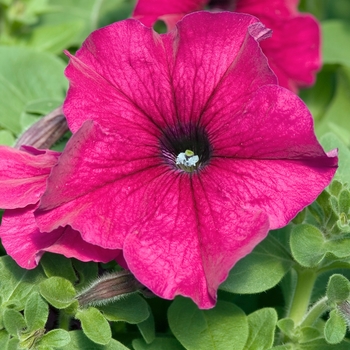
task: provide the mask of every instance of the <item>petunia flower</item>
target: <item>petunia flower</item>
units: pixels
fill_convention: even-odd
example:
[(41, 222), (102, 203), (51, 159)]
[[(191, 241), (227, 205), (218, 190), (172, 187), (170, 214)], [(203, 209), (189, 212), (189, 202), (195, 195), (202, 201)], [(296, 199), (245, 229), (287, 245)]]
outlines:
[(117, 257), (121, 251), (109, 250), (90, 244), (81, 239), (80, 233), (68, 226), (59, 228), (51, 232), (40, 232), (34, 218), (34, 211), (38, 206), (39, 200), (45, 189), (47, 180), (52, 168), (57, 162), (60, 153), (49, 150), (38, 150), (29, 146), (23, 146), (18, 150), (4, 146), (0, 146), (0, 207), (6, 210), (3, 216), (0, 229), (0, 236), (3, 245), (7, 252), (21, 267), (29, 269), (36, 267), (44, 252), (50, 252), (76, 258), (82, 261), (96, 261), (107, 262)]
[(169, 30), (173, 29), (177, 21), (188, 13), (203, 9), (207, 6), (214, 11), (221, 10), (227, 10), (254, 15), (267, 27), (273, 30), (272, 38), (261, 43), (262, 50), (268, 58), (270, 66), (279, 79), (279, 84), (295, 92), (301, 87), (306, 87), (314, 84), (316, 72), (321, 68), (320, 27), (317, 21), (312, 15), (298, 13), (299, 0), (185, 0), (181, 1), (173, 0), (138, 0), (132, 16), (148, 26), (152, 26), (158, 19), (165, 22)]
[(301, 210), (315, 199), (333, 177), (337, 166), (336, 152), (326, 155), (314, 135), (312, 117), (303, 102), (294, 94), (278, 85), (257, 42), (268, 35), (266, 30), (254, 16), (226, 12), (220, 13), (198, 12), (185, 17), (172, 32), (160, 35), (133, 19), (118, 22), (93, 32), (74, 56), (70, 55), (70, 62), (66, 70), (70, 86), (64, 105), (64, 111), (73, 135), (52, 171), (38, 210), (34, 213), (41, 231), (51, 231), (68, 225), (80, 232), (83, 241), (107, 249), (121, 249), (128, 267), (138, 280), (156, 294), (169, 300), (180, 294), (190, 297), (202, 308), (211, 308), (215, 303), (217, 290), (234, 264), (265, 238), (269, 230), (284, 226)]

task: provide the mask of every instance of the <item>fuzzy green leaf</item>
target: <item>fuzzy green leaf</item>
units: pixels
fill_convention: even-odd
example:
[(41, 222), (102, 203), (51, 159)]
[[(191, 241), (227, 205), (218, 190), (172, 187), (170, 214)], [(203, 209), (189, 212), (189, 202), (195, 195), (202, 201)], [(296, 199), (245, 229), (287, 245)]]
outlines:
[(346, 332), (346, 323), (342, 315), (336, 310), (332, 310), (330, 313), (330, 317), (329, 318), (326, 322), (324, 330), (324, 335), (327, 342), (331, 344), (338, 344), (344, 339)]
[(0, 130), (0, 145), (2, 145), (13, 146), (15, 142), (15, 139), (12, 133), (6, 130)]
[(334, 177), (337, 180), (342, 183), (348, 183), (350, 186), (350, 151), (344, 143), (339, 137), (332, 133), (328, 133), (321, 137), (320, 141), (325, 150), (329, 151), (338, 147), (339, 164), (338, 168)]
[(249, 330), (249, 334), (247, 342), (244, 348), (246, 350), (265, 350), (270, 349), (273, 344), (274, 340), (274, 336), (276, 324), (278, 319), (277, 314), (275, 310), (271, 308), (264, 308), (251, 313), (248, 317)]
[(326, 250), (324, 246), (325, 241), (323, 236), (319, 229), (311, 225), (304, 224), (293, 227), (291, 234), (290, 241), (290, 245), (293, 256), (298, 263), (303, 266), (308, 267), (313, 267), (318, 265), (324, 257), (326, 253)]
[(174, 301), (168, 310), (168, 318), (170, 327), (174, 335), (187, 350), (210, 350), (214, 349), (219, 350), (226, 350), (231, 348), (237, 350), (243, 349), (248, 337), (248, 320), (243, 311), (233, 304), (224, 301), (218, 302), (214, 309), (208, 310), (201, 310), (189, 299), (178, 297)]
[(110, 321), (124, 321), (128, 323), (135, 324), (139, 323), (146, 320), (149, 316), (149, 311), (147, 302), (138, 294), (133, 294), (121, 299), (98, 307), (99, 310), (102, 311), (105, 318)]
[(149, 317), (145, 320), (137, 324), (138, 328), (146, 343), (149, 344), (153, 342), (155, 338), (155, 326), (153, 314), (151, 309), (148, 305), (149, 313)]
[(93, 262), (83, 262), (75, 259), (71, 262), (73, 262), (74, 269), (78, 275), (78, 281), (76, 284), (76, 288), (80, 290), (79, 291), (88, 286), (91, 282), (91, 281), (96, 279), (98, 274), (98, 267), (97, 263)]
[(43, 335), (38, 344), (41, 347), (45, 346), (53, 348), (61, 347), (65, 346), (69, 344), (71, 340), (69, 332), (66, 331), (62, 329), (54, 329)]
[(220, 289), (233, 293), (242, 294), (247, 294), (258, 293), (269, 289), (278, 284), (283, 277), (289, 270), (292, 266), (293, 262), (289, 254), (273, 236), (274, 235), (270, 232), (269, 236), (258, 245), (252, 252), (242, 259), (234, 266), (225, 282), (220, 287)]
[(47, 277), (61, 277), (66, 279), (73, 283), (78, 279), (75, 273), (74, 269), (72, 265), (72, 260), (67, 258), (62, 255), (57, 254), (45, 253), (42, 258), (40, 262)]
[(25, 321), (21, 313), (20, 312), (13, 309), (6, 309), (3, 316), (3, 320), (5, 328), (7, 332), (14, 336), (18, 336), (26, 327), (27, 326)]
[(147, 344), (143, 339), (139, 339), (133, 340), (132, 344), (134, 349), (137, 350), (182, 350), (186, 349), (175, 339), (171, 338), (156, 338), (151, 344)]
[(58, 350), (131, 350), (122, 344), (114, 339), (112, 339), (107, 345), (103, 345), (97, 344), (92, 341), (88, 338), (86, 336), (82, 331), (71, 331), (69, 333), (71, 340), (69, 344), (63, 347), (58, 348)]
[(16, 135), (23, 131), (20, 121), (21, 114), (25, 111), (27, 105), (35, 101), (45, 99), (51, 99), (63, 101), (67, 86), (67, 82), (64, 77), (63, 72), (65, 65), (61, 59), (49, 54), (35, 51), (27, 48), (0, 46), (0, 116), (1, 114), (0, 126), (12, 132)]
[(35, 331), (33, 330), (44, 328), (49, 314), (49, 310), (47, 304), (37, 292), (30, 295), (25, 305), (24, 314), (28, 329), (28, 331)]
[(324, 63), (338, 63), (346, 65), (350, 67), (350, 49), (349, 45), (350, 35), (350, 25), (347, 21), (335, 20), (328, 20), (322, 22), (323, 40), (323, 59)]
[(75, 317), (81, 321), (82, 328), (85, 334), (89, 339), (98, 344), (104, 345), (108, 344), (112, 336), (110, 326), (106, 319), (104, 317), (99, 310), (91, 306), (90, 308), (78, 311)]
[(331, 303), (339, 303), (348, 299), (349, 299), (350, 295), (350, 283), (348, 279), (342, 275), (338, 274), (333, 274), (329, 280), (327, 288), (327, 296), (330, 304)]
[(52, 277), (40, 283), (40, 293), (50, 304), (59, 309), (63, 309), (66, 308), (75, 302), (75, 298), (76, 294), (74, 287), (69, 280), (60, 277)]
[(22, 310), (29, 295), (33, 292), (38, 290), (38, 285), (45, 277), (45, 276), (40, 266), (32, 270), (23, 269), (17, 265), (13, 259), (8, 256), (0, 257), (0, 294), (2, 298), (2, 303), (4, 306), (14, 304), (18, 310)]

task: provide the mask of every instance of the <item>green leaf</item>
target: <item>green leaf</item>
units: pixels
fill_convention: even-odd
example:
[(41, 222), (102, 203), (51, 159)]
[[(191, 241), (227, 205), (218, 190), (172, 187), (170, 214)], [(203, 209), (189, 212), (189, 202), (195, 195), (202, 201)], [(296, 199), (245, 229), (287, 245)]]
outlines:
[(134, 2), (132, 1), (118, 0), (77, 0), (73, 1), (69, 0), (50, 0), (49, 3), (55, 11), (50, 13), (44, 14), (41, 18), (43, 24), (65, 24), (79, 21), (84, 24), (79, 34), (74, 36), (75, 40), (70, 43), (72, 44), (80, 46), (81, 42), (93, 31), (97, 28), (122, 19), (129, 17), (133, 8)]
[(110, 326), (106, 319), (104, 317), (99, 310), (91, 306), (90, 308), (78, 311), (75, 317), (81, 321), (82, 328), (85, 334), (89, 339), (98, 344), (104, 345), (108, 344), (112, 336)]
[(350, 67), (339, 67), (336, 76), (337, 83), (335, 95), (327, 110), (322, 117), (323, 118), (316, 123), (316, 135), (319, 137), (330, 131), (334, 133), (344, 141), (348, 147), (350, 144), (350, 126), (348, 122), (348, 114), (347, 112), (350, 108)]
[(146, 343), (149, 344), (153, 342), (155, 338), (155, 326), (153, 314), (151, 309), (148, 305), (149, 313), (149, 317), (145, 320), (137, 324), (138, 328)]
[(7, 332), (14, 336), (18, 336), (26, 327), (26, 323), (21, 313), (20, 312), (13, 309), (6, 309), (3, 316), (4, 325)]
[(0, 126), (12, 132), (17, 135), (23, 131), (20, 121), (21, 114), (25, 111), (27, 105), (33, 101), (44, 99), (50, 99), (63, 101), (67, 87), (67, 82), (63, 74), (65, 66), (62, 60), (50, 54), (36, 51), (25, 48), (0, 46)]
[(125, 346), (114, 339), (113, 339), (106, 345), (100, 345), (93, 342), (88, 338), (86, 336), (82, 331), (72, 331), (68, 333), (70, 334), (71, 342), (67, 345), (63, 347), (58, 348), (58, 350), (131, 350)]
[(25, 44), (40, 51), (44, 51), (49, 52), (53, 54), (60, 54), (63, 50), (68, 48), (75, 43), (77, 38), (82, 31), (84, 26), (84, 21), (79, 20), (63, 23), (50, 25), (52, 24), (37, 26), (39, 27), (34, 28), (30, 36), (30, 38)]
[(339, 137), (332, 133), (327, 133), (319, 140), (327, 152), (338, 147), (339, 165), (334, 178), (342, 183), (348, 183), (350, 186), (350, 171), (349, 173), (350, 165), (350, 151), (347, 147), (339, 138)]
[(182, 350), (186, 349), (175, 339), (171, 338), (161, 338), (159, 337), (154, 340), (151, 344), (147, 344), (143, 339), (139, 339), (133, 340), (132, 344), (134, 349), (137, 350)]
[(336, 310), (332, 310), (330, 313), (330, 317), (329, 318), (326, 322), (324, 330), (324, 335), (327, 342), (331, 344), (337, 344), (341, 342), (344, 338), (346, 333), (346, 323), (342, 315)]
[(54, 329), (43, 335), (43, 336), (37, 344), (41, 347), (45, 346), (53, 348), (61, 347), (65, 346), (69, 344), (71, 340), (69, 332), (66, 331), (62, 329)]
[(0, 349), (7, 349), (7, 345), (10, 338), (10, 336), (9, 334), (6, 330), (2, 329), (0, 331)]
[(138, 294), (133, 294), (124, 298), (102, 306), (99, 306), (98, 309), (103, 312), (104, 317), (108, 320), (113, 321), (124, 321), (128, 323), (135, 324), (139, 323), (146, 320), (149, 316), (149, 311), (147, 302)]
[(7, 255), (0, 258), (0, 294), (2, 298), (2, 302), (4, 306), (9, 305), (15, 305), (17, 310), (23, 310), (28, 296), (33, 292), (38, 290), (38, 285), (45, 277), (45, 276), (40, 266), (32, 270), (23, 269), (17, 265), (15, 261)]
[(61, 277), (52, 277), (40, 283), (40, 293), (50, 304), (59, 309), (63, 309), (66, 308), (75, 302), (75, 298), (76, 294), (74, 287), (71, 282)]
[(251, 313), (248, 317), (249, 330), (249, 334), (247, 342), (244, 348), (246, 350), (266, 350), (271, 348), (273, 344), (274, 340), (274, 336), (276, 324), (278, 319), (277, 314), (275, 310), (271, 308), (264, 308)]
[(300, 96), (307, 105), (315, 121), (315, 126), (317, 130), (319, 122), (323, 120), (322, 119), (328, 107), (332, 100), (336, 86), (335, 82), (336, 80), (336, 67), (327, 65), (322, 68), (322, 69), (317, 75), (317, 79), (315, 84), (312, 88), (304, 89), (300, 91)]
[(97, 263), (93, 262), (84, 262), (74, 259), (72, 260), (74, 268), (74, 269), (78, 275), (78, 283), (77, 281), (75, 285), (77, 289), (77, 290), (81, 290), (88, 286), (91, 282), (91, 281), (96, 280), (98, 273), (98, 267)]
[(0, 145), (2, 145), (13, 146), (15, 142), (15, 139), (12, 133), (6, 130), (0, 130)]
[(335, 274), (330, 277), (327, 288), (327, 295), (329, 303), (336, 303), (336, 304), (347, 300), (350, 296), (350, 283), (348, 279), (342, 275), (338, 274)]
[(305, 267), (313, 267), (318, 265), (324, 257), (326, 253), (326, 250), (324, 246), (325, 241), (323, 236), (319, 229), (311, 225), (307, 224), (302, 224), (293, 227), (291, 234), (290, 241), (290, 245), (293, 256), (297, 262), (301, 265)]
[(64, 278), (68, 280), (72, 283), (75, 283), (77, 279), (74, 269), (72, 265), (72, 260), (65, 257), (61, 255), (57, 254), (46, 253), (41, 258), (40, 262), (47, 277), (53, 277), (55, 276)]
[(44, 328), (49, 314), (49, 310), (47, 304), (37, 292), (33, 292), (29, 297), (25, 305), (24, 315), (29, 332), (39, 329)]
[(13, 338), (8, 341), (8, 342), (6, 350), (19, 350), (19, 339), (16, 337)]
[[(312, 341), (298, 345), (299, 346), (295, 349), (298, 350), (349, 350), (350, 348), (350, 343), (346, 342), (343, 342), (339, 344), (329, 344), (323, 339), (318, 339), (313, 341)], [(275, 350), (275, 348), (270, 349)]]
[(349, 44), (350, 40), (350, 26), (349, 22), (340, 20), (328, 20), (322, 22), (323, 42), (323, 63), (337, 63), (346, 65), (350, 67), (350, 48)]
[(259, 293), (269, 289), (278, 284), (283, 277), (289, 270), (294, 263), (289, 254), (273, 236), (270, 231), (269, 236), (264, 240), (248, 255), (237, 263), (230, 272), (228, 278), (220, 287), (220, 289), (233, 293), (241, 294), (252, 293)]
[(248, 321), (243, 311), (233, 304), (219, 300), (217, 304), (212, 310), (201, 310), (189, 299), (177, 297), (168, 310), (168, 315), (169, 325), (174, 335), (187, 350), (210, 350), (214, 349), (219, 350), (223, 350), (232, 349), (239, 350), (243, 349), (248, 337)]

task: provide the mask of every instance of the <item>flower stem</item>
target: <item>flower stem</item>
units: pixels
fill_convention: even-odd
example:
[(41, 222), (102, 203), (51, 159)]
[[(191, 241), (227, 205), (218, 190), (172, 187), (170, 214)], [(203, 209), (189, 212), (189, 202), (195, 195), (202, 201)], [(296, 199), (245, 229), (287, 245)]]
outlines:
[(63, 329), (64, 330), (69, 331), (71, 316), (67, 314), (64, 310), (59, 310), (59, 315), (58, 324), (59, 328)]
[(310, 301), (311, 296), (317, 275), (316, 271), (309, 269), (297, 269), (297, 281), (295, 290), (288, 317), (294, 321), (295, 326), (299, 325), (303, 320), (308, 309)]

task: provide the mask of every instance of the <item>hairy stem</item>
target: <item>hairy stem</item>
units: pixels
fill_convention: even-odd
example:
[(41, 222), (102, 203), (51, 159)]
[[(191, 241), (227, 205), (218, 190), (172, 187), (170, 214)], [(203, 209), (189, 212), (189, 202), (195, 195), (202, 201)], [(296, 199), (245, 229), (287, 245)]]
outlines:
[(310, 300), (314, 285), (316, 280), (317, 274), (314, 270), (308, 269), (301, 269), (297, 271), (297, 281), (296, 286), (288, 316), (290, 318), (293, 320), (295, 325), (298, 326), (304, 319), (306, 314), (309, 307)]

